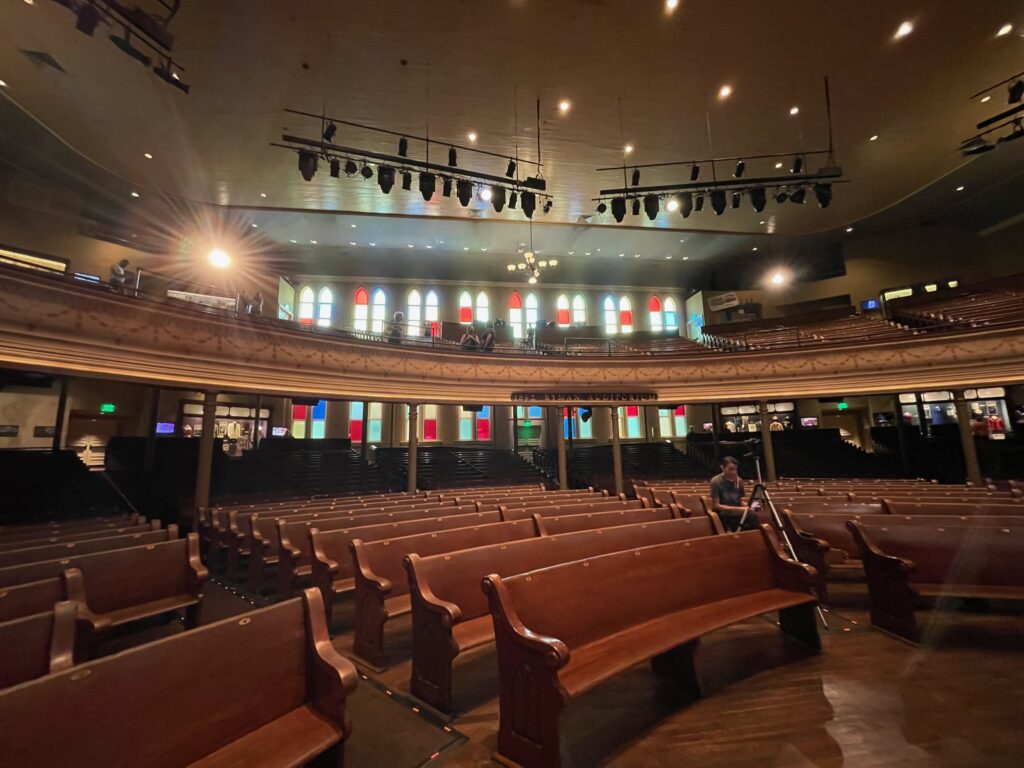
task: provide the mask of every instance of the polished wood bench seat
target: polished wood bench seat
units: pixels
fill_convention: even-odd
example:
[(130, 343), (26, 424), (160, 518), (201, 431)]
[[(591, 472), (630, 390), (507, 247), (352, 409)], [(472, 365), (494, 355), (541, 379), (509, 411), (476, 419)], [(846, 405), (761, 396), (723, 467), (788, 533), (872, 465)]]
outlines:
[(309, 590), (298, 598), (147, 644), (26, 683), (0, 692), (0, 756), (10, 766), (69, 766), (93, 768), (112, 766), (220, 768), (287, 768), (308, 764), (341, 766), (344, 742), (351, 730), (346, 714), (346, 700), (356, 687), (358, 675), (351, 663), (336, 653), (329, 642), (317, 591)]
[(0, 623), (0, 689), (72, 667), (74, 659), (75, 637), (75, 606), (68, 602), (56, 602), (49, 610)]
[(541, 535), (551, 535), (640, 523), (674, 519), (678, 517), (676, 508), (668, 507), (649, 508), (615, 509), (602, 512), (589, 512), (577, 514), (543, 516), (535, 513), (534, 518)]
[(56, 532), (73, 532), (77, 530), (90, 530), (104, 528), (117, 528), (146, 523), (146, 518), (136, 513), (120, 515), (105, 516), (36, 523), (15, 524), (0, 526), (0, 541), (5, 540), (11, 536), (39, 534), (43, 536)]
[(647, 499), (629, 501), (613, 498), (607, 498), (594, 501), (581, 501), (516, 508), (511, 508), (501, 504), (499, 508), (505, 520), (526, 519), (534, 515), (547, 516), (555, 516), (617, 510), (629, 510), (646, 508), (648, 504)]
[(43, 560), (57, 559), (68, 556), (121, 549), (134, 546), (172, 541), (178, 538), (178, 526), (173, 524), (164, 529), (140, 533), (131, 533), (118, 536), (107, 536), (102, 538), (58, 543), (0, 552), (0, 568)]
[(982, 598), (1024, 600), (1024, 527), (974, 526), (869, 526), (857, 521), (848, 521), (847, 525), (857, 545), (868, 581), (871, 622), (876, 628), (913, 643), (920, 642), (921, 636), (914, 613), (918, 597)]
[(403, 561), (406, 556), (414, 553), (426, 556), (486, 545), (532, 538), (538, 535), (534, 520), (528, 519), (440, 531), (427, 532), (370, 542), (356, 538), (349, 544), (354, 566), (355, 588), (354, 652), (373, 665), (381, 665), (384, 657), (384, 627), (388, 620), (411, 612), (411, 598)]
[(990, 516), (1024, 516), (1024, 504), (1014, 501), (999, 503), (986, 502), (982, 503), (968, 502), (924, 501), (898, 501), (891, 499), (885, 499), (882, 503), (887, 512), (894, 515), (949, 515), (958, 516), (967, 515)]
[(19, 535), (10, 537), (0, 542), (0, 551), (6, 551), (50, 544), (70, 542), (156, 531), (161, 529), (161, 522), (157, 518), (151, 521), (118, 527), (103, 526), (98, 528), (78, 529), (69, 532), (57, 531), (42, 535), (29, 538)]
[(44, 612), (63, 599), (63, 592), (60, 577), (51, 577), (21, 584), (0, 587), (0, 622), (8, 621), (32, 614)]
[(713, 536), (634, 549), (558, 565), (506, 578), (493, 574), (483, 580), (493, 617), (500, 679), (500, 716), (496, 757), (500, 762), (532, 768), (560, 767), (559, 722), (565, 703), (649, 657), (655, 670), (699, 696), (700, 686), (693, 655), (700, 636), (765, 613), (778, 611), (781, 630), (813, 648), (820, 649), (812, 591), (813, 570), (783, 557), (776, 537), (766, 525), (759, 531)]
[(411, 554), (404, 561), (411, 592), (414, 645), (411, 690), (414, 695), (442, 711), (450, 711), (452, 704), (452, 666), (459, 653), (494, 641), (494, 629), (487, 599), (481, 588), (482, 578), (495, 572), (505, 577), (587, 557), (672, 541), (715, 535), (721, 532), (720, 524), (711, 518), (703, 517), (622, 525), (609, 528), (578, 531), (479, 547), (427, 557)]

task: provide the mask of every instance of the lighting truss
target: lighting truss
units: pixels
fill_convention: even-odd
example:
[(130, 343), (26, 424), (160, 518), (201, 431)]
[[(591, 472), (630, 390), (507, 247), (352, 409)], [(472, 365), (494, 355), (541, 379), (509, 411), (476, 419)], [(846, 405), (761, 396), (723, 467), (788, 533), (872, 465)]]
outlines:
[(1024, 72), (1019, 72), (970, 96), (971, 101), (1006, 86), (1009, 92), (1006, 109), (976, 124), (976, 133), (961, 142), (959, 149), (965, 157), (981, 154), (991, 151), (1001, 144), (1024, 137), (1024, 77)]

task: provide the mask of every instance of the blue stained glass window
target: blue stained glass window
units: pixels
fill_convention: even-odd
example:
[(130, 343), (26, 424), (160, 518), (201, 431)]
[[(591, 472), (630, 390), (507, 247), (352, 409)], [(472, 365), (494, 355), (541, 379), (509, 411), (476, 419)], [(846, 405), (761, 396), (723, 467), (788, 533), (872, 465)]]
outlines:
[(326, 400), (321, 400), (313, 407), (312, 418), (315, 420), (324, 420), (326, 417)]

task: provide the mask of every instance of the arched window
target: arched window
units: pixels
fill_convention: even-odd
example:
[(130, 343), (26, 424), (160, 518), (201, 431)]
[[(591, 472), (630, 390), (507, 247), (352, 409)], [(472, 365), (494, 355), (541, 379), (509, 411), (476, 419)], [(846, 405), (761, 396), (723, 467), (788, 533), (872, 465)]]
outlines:
[(649, 327), (651, 331), (663, 331), (662, 306), (661, 300), (656, 296), (651, 296), (648, 302), (649, 316)]
[(378, 288), (374, 291), (372, 300), (371, 321), (371, 331), (374, 333), (383, 333), (386, 314), (386, 295), (383, 289)]
[(578, 326), (585, 326), (587, 322), (586, 311), (586, 301), (582, 294), (578, 294), (573, 297), (572, 304), (572, 324)]
[(663, 311), (664, 326), (666, 330), (678, 330), (679, 324), (677, 309), (675, 300), (670, 297), (665, 299)]
[(440, 332), (439, 325), (439, 298), (437, 293), (432, 289), (427, 292), (425, 299), (425, 311), (424, 320), (430, 323), (430, 336), (438, 336)]
[(314, 320), (314, 292), (311, 287), (307, 286), (300, 291), (299, 298), (298, 315), (299, 323), (305, 325), (312, 325)]
[(472, 300), (470, 292), (463, 290), (459, 296), (459, 323), (467, 325), (472, 323)]
[(618, 331), (618, 316), (614, 297), (609, 295), (605, 299), (603, 303), (603, 310), (605, 331), (607, 335), (615, 335)]
[(316, 313), (316, 324), (321, 327), (330, 327), (334, 316), (334, 299), (332, 290), (327, 287), (323, 287), (318, 294)]
[(481, 324), (488, 325), (490, 315), (489, 310), (489, 299), (486, 293), (482, 291), (479, 291), (476, 297), (476, 322)]
[(619, 324), (621, 333), (625, 334), (632, 333), (633, 329), (633, 318), (631, 302), (627, 296), (622, 296), (619, 301)]
[(421, 335), (421, 324), (422, 308), (421, 295), (417, 289), (411, 289), (407, 296), (407, 309), (406, 313), (407, 329), (407, 335), (415, 337)]
[(359, 287), (355, 292), (354, 296), (353, 315), (353, 321), (355, 329), (359, 331), (367, 331), (369, 320), (369, 294), (365, 288)]
[(567, 295), (561, 293), (556, 300), (556, 324), (560, 327), (567, 327), (571, 324), (570, 309), (570, 303)]
[(514, 338), (519, 339), (524, 337), (522, 298), (518, 291), (513, 291), (510, 296), (508, 301), (509, 315), (509, 324), (512, 329)]
[(536, 328), (539, 321), (539, 303), (535, 294), (531, 293), (527, 295), (525, 302), (525, 320), (527, 328)]

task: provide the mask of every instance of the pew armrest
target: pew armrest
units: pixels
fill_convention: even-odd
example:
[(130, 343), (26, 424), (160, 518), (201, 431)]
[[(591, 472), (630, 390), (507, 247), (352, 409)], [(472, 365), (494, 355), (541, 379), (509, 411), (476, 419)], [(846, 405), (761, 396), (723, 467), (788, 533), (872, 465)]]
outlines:
[(872, 573), (891, 576), (906, 580), (915, 569), (915, 565), (912, 561), (888, 554), (882, 551), (868, 536), (860, 523), (856, 521), (847, 521), (846, 525), (851, 532), (860, 552), (864, 567), (870, 578)]
[(353, 664), (337, 652), (331, 643), (326, 623), (324, 605), (319, 589), (308, 588), (303, 591), (303, 599), (311, 668), (313, 699), (314, 706), (323, 714), (343, 726), (345, 739), (351, 732), (351, 725), (346, 713), (346, 699), (357, 687), (359, 675)]
[(198, 534), (190, 533), (187, 537), (187, 560), (188, 564), (187, 575), (189, 593), (198, 596), (209, 576), (209, 571), (201, 560)]
[(523, 651), (533, 655), (541, 656), (545, 665), (550, 669), (556, 671), (566, 666), (570, 658), (570, 651), (563, 641), (535, 633), (528, 629), (519, 618), (511, 599), (500, 577), (495, 573), (484, 578), (482, 586), (489, 599), (496, 632), (500, 627), (506, 637)]
[(286, 556), (293, 562), (297, 562), (301, 557), (301, 553), (291, 542), (286, 533), (287, 519), (281, 518), (275, 522), (275, 527), (277, 531), (279, 546), (279, 556), (283, 558)]
[(405, 557), (403, 563), (408, 574), (411, 592), (419, 597), (419, 606), (438, 617), (443, 626), (450, 628), (461, 620), (462, 612), (458, 605), (440, 598), (433, 593), (429, 585), (425, 583), (416, 575), (416, 564), (420, 559), (418, 555), (413, 554)]
[(368, 587), (378, 592), (382, 598), (386, 598), (392, 591), (392, 584), (390, 580), (371, 571), (366, 562), (366, 556), (361, 554), (364, 542), (360, 539), (356, 539), (349, 544), (353, 556), (357, 580), (364, 582)]
[(760, 528), (768, 549), (776, 582), (781, 588), (799, 592), (808, 592), (818, 585), (817, 570), (811, 566), (793, 561), (784, 553), (781, 543), (772, 528), (767, 524), (762, 524)]
[(328, 557), (323, 550), (319, 535), (319, 530), (315, 528), (311, 528), (309, 532), (311, 546), (312, 560), (324, 568), (330, 574), (332, 578), (337, 575), (339, 568), (338, 562)]
[(77, 604), (70, 601), (63, 601), (55, 604), (54, 609), (54, 625), (51, 645), (49, 670), (51, 674), (70, 669), (74, 664), (77, 612)]
[(90, 610), (87, 600), (86, 588), (82, 571), (77, 568), (71, 568), (61, 572), (60, 576), (63, 599), (73, 604), (76, 612), (76, 623), (83, 628), (86, 635), (94, 634), (105, 631), (111, 623), (109, 619)]

